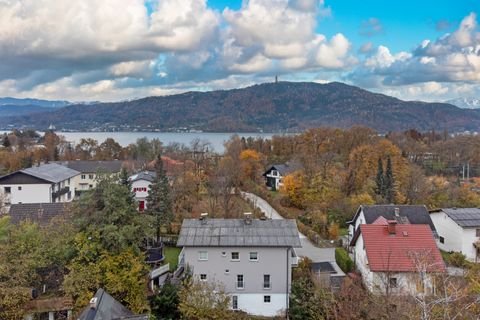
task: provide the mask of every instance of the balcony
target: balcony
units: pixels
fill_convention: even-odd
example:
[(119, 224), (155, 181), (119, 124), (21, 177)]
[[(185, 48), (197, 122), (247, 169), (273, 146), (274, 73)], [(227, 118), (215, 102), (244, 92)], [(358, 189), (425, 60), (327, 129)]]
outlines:
[(68, 193), (69, 191), (70, 193), (70, 189), (67, 185), (67, 187), (65, 187), (57, 191), (53, 192), (52, 193), (52, 198), (55, 199), (61, 197), (63, 195)]

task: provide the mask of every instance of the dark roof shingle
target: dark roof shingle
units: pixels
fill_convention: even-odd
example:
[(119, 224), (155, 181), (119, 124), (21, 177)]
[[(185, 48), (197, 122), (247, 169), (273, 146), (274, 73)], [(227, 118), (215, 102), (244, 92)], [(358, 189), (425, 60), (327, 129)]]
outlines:
[(450, 218), (462, 228), (475, 227), (480, 227), (480, 208), (445, 208), (441, 210), (446, 213)]
[(196, 247), (201, 246), (228, 247), (301, 247), (299, 235), (295, 220), (266, 220), (252, 219), (248, 225), (244, 219), (206, 219), (205, 221), (196, 219), (184, 219), (177, 245), (178, 246)]
[(70, 203), (31, 203), (29, 204), (13, 204), (10, 208), (8, 213), (13, 224), (18, 224), (22, 222), (28, 220), (37, 223), (42, 226), (47, 225), (52, 219), (60, 217), (61, 218), (65, 218), (71, 205)]
[(78, 160), (71, 161), (64, 161), (56, 162), (59, 164), (82, 173), (94, 173), (98, 172), (111, 173), (116, 173), (120, 172), (122, 167), (123, 161), (118, 160), (106, 161), (100, 161)]

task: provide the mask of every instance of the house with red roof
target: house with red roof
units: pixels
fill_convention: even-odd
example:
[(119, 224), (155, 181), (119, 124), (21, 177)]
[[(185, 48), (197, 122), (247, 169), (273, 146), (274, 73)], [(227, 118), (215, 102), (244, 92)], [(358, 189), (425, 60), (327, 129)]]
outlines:
[(359, 232), (356, 232), (350, 244), (353, 249), (355, 263), (362, 276), (363, 281), (368, 290), (374, 293), (385, 294), (432, 294), (435, 290), (435, 276), (445, 272), (445, 265), (437, 245), (430, 226), (426, 224), (398, 224), (396, 220), (388, 220), (383, 217), (379, 217), (371, 224), (359, 224)]

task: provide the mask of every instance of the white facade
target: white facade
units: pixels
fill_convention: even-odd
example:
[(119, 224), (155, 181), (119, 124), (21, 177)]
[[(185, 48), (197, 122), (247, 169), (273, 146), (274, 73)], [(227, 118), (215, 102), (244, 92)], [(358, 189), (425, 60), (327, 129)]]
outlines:
[(413, 272), (397, 272), (393, 271), (385, 272), (374, 272), (370, 270), (367, 254), (364, 245), (363, 237), (361, 234), (355, 243), (354, 252), (354, 258), (357, 269), (361, 274), (364, 285), (370, 292), (378, 294), (385, 294), (388, 290), (390, 294), (401, 295), (407, 295), (430, 294), (434, 293), (434, 278), (427, 274), (422, 280), (419, 273)]
[(8, 209), (11, 204), (34, 203), (68, 202), (73, 201), (75, 189), (72, 184), (72, 179), (68, 179), (57, 183), (40, 182), (36, 183), (10, 184), (4, 184), (0, 185), (0, 196), (4, 207)]
[[(276, 316), (285, 315), (288, 306), (291, 287), (291, 273), (292, 267), (296, 262), (296, 254), (292, 248), (270, 247), (184, 247), (180, 256), (179, 260), (189, 267), (195, 278), (218, 282), (224, 285), (225, 290), (232, 298), (232, 305), (232, 309), (238, 309), (253, 315), (272, 317)], [(237, 281), (240, 274), (243, 280), (243, 285), (238, 288)], [(232, 253), (235, 257), (238, 252), (238, 259), (233, 259)], [(237, 305), (233, 304), (234, 297), (236, 297)], [(264, 281), (268, 275), (268, 286)], [(252, 254), (257, 259), (251, 259)]]
[(0, 190), (2, 199), (3, 205), (7, 207), (12, 204), (29, 203), (48, 203), (52, 202), (52, 184), (48, 183), (42, 184), (16, 184), (2, 185)]
[(477, 251), (473, 243), (480, 241), (480, 227), (463, 228), (460, 226), (443, 211), (439, 211), (437, 212), (432, 212), (430, 215), (438, 234), (437, 244), (440, 249), (449, 252), (460, 252), (464, 254), (469, 261), (478, 262)]
[(272, 170), (267, 174), (265, 175), (266, 179), (271, 179), (275, 184), (275, 190), (279, 190), (280, 187), (283, 186), (283, 177), (278, 170)]
[(150, 189), (151, 182), (146, 180), (141, 179), (143, 180), (137, 180), (132, 182), (132, 192), (134, 193), (136, 202), (138, 203), (138, 207), (140, 211), (144, 210), (147, 206), (146, 199), (148, 195), (148, 192)]

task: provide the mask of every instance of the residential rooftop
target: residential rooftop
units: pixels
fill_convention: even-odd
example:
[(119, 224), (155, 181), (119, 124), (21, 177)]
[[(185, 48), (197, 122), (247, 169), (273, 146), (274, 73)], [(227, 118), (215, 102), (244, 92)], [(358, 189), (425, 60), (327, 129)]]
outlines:
[(51, 222), (55, 218), (65, 218), (71, 205), (70, 203), (30, 203), (28, 204), (12, 204), (10, 207), (8, 215), (9, 215), (12, 223), (14, 224), (18, 224), (26, 220), (37, 223), (42, 226), (44, 226)]
[(118, 160), (106, 161), (100, 161), (78, 160), (71, 161), (60, 161), (56, 163), (67, 167), (74, 170), (78, 171), (82, 173), (94, 173), (98, 172), (109, 173), (115, 173), (120, 172), (122, 167), (123, 161)]
[(43, 164), (24, 169), (19, 171), (20, 172), (33, 176), (40, 179), (48, 181), (53, 183), (57, 183), (66, 180), (75, 176), (79, 174), (80, 172), (58, 164), (54, 163), (46, 163), (48, 164)]
[(153, 182), (156, 177), (156, 172), (154, 171), (142, 171), (140, 172), (135, 174), (129, 177), (129, 179), (132, 183), (133, 182), (141, 180), (145, 180), (151, 182)]
[[(396, 220), (400, 224), (424, 224), (429, 225), (435, 236), (436, 234), (436, 229), (425, 205), (397, 205), (393, 204), (389, 205), (361, 205), (350, 223), (354, 224), (359, 215), (362, 210), (366, 221), (363, 223), (370, 224), (375, 222), (379, 217), (383, 217), (387, 220)], [(398, 209), (397, 214), (396, 209)]]
[(295, 220), (291, 219), (280, 220), (240, 219), (208, 219), (206, 218), (202, 220), (198, 219), (184, 219), (177, 245), (177, 246), (194, 247), (289, 247), (301, 247), (301, 244), (297, 227)]
[[(394, 222), (393, 228), (394, 232), (389, 231), (390, 225), (374, 224), (364, 224), (360, 225), (360, 234), (362, 235), (367, 256), (370, 270), (376, 272), (417, 272), (417, 264), (426, 264), (427, 271), (432, 272), (441, 272), (445, 271), (445, 265), (429, 226), (425, 225), (401, 224), (395, 224), (395, 221), (390, 220), (389, 223)], [(358, 235), (351, 240), (354, 246), (360, 235)]]
[(480, 208), (444, 208), (440, 210), (444, 212), (457, 224), (463, 228), (467, 228), (472, 227), (470, 228), (480, 227)]

